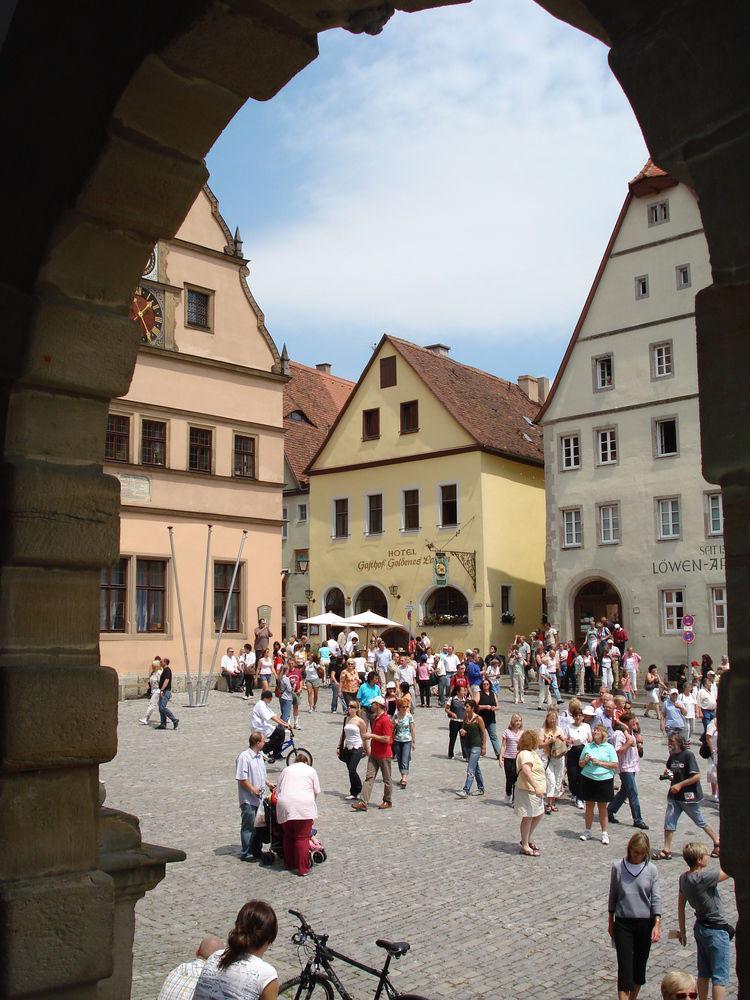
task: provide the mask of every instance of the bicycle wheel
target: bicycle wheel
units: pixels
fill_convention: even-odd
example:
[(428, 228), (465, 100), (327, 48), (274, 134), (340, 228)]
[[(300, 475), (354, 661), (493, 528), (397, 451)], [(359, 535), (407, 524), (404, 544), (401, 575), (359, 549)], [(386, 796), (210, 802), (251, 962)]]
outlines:
[(395, 1000), (427, 1000), (429, 999), (421, 996), (422, 995), (411, 994), (398, 994)]
[(279, 988), (278, 996), (279, 1000), (334, 1000), (334, 990), (328, 979), (321, 975), (312, 975), (308, 977), (299, 976), (284, 982)]
[(295, 763), (299, 754), (304, 753), (309, 759), (311, 766), (313, 762), (313, 756), (310, 751), (302, 747), (298, 747), (294, 746), (287, 754), (285, 760), (286, 766)]

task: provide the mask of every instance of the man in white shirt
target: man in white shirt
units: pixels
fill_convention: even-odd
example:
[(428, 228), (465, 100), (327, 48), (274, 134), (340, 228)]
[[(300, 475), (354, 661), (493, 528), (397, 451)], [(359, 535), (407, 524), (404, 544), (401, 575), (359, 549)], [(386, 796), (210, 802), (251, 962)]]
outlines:
[(267, 782), (266, 767), (262, 752), (265, 741), (264, 733), (254, 730), (250, 735), (248, 748), (239, 754), (236, 761), (236, 773), (241, 819), (240, 837), (241, 841), (241, 860), (249, 862), (260, 858), (260, 841), (256, 834), (255, 823), (257, 812), (261, 805)]
[(447, 676), (445, 658), (448, 654), (449, 647), (444, 645), (440, 654), (434, 657), (434, 670), (438, 680), (438, 701), (441, 706), (445, 705), (449, 689), (449, 681)]
[(388, 673), (392, 660), (392, 655), (390, 650), (386, 648), (385, 643), (383, 639), (378, 639), (374, 657), (375, 663), (381, 682), (381, 690), (385, 690), (385, 685), (388, 679)]
[(358, 645), (359, 639), (357, 632), (352, 629), (346, 637), (345, 651), (348, 656), (352, 655), (355, 645)]
[(398, 684), (407, 683), (412, 697), (412, 713), (416, 706), (416, 670), (414, 662), (409, 657), (403, 657), (397, 671), (397, 678)]
[(425, 652), (431, 652), (431, 640), (429, 636), (423, 631), (420, 638)]
[(267, 759), (270, 757), (270, 762), (275, 762), (281, 758), (281, 748), (284, 738), (284, 730), (292, 731), (292, 726), (271, 711), (270, 703), (273, 697), (273, 692), (267, 690), (262, 692), (260, 699), (252, 709), (250, 725), (251, 731), (261, 732), (265, 738)]
[(221, 672), (227, 679), (227, 687), (230, 692), (235, 692), (241, 689), (242, 677), (238, 659), (234, 654), (234, 647), (228, 647), (226, 653), (222, 658), (221, 665)]
[(245, 687), (245, 700), (249, 700), (251, 696), (253, 679), (255, 671), (256, 655), (250, 644), (246, 643), (242, 652), (239, 657), (239, 663), (241, 672)]
[(167, 975), (156, 1000), (192, 1000), (199, 977), (208, 958), (217, 951), (224, 951), (225, 943), (215, 935), (208, 935), (201, 940), (196, 950), (196, 957), (192, 961), (180, 964)]

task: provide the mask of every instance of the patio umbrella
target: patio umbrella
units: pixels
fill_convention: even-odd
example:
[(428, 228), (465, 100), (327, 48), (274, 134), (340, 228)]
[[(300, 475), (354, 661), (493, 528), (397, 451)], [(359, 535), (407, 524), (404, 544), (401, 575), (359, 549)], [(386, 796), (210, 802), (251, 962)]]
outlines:
[(327, 612), (322, 614), (308, 618), (298, 620), (299, 624), (331, 626), (345, 626), (349, 624), (349, 620), (341, 617), (332, 612)]
[(371, 611), (366, 611), (357, 615), (350, 617), (345, 620), (345, 624), (357, 628), (371, 628), (369, 627), (380, 628), (395, 627), (402, 628), (401, 624), (388, 619), (378, 614)]

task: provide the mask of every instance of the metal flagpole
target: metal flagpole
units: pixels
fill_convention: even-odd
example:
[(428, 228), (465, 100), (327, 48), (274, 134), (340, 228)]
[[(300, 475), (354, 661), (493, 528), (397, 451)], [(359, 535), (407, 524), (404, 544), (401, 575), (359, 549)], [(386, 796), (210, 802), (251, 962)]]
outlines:
[(239, 549), (224, 609), (221, 623), (206, 683), (204, 694), (203, 704), (207, 703), (208, 695), (210, 690), (217, 658), (223, 635), (224, 628), (233, 591), (245, 542), (249, 531), (245, 528), (243, 531)]
[(200, 639), (196, 691), (196, 700), (198, 707), (206, 703), (202, 697), (203, 663), (205, 624), (210, 557), (212, 529), (212, 525), (208, 523), (205, 570), (204, 577), (203, 599), (201, 619)]
[(172, 526), (168, 526), (168, 529), (171, 551), (176, 593), (181, 634), (186, 673), (187, 686), (189, 698), (189, 704), (193, 705), (194, 699), (193, 687), (188, 655), (180, 591)]

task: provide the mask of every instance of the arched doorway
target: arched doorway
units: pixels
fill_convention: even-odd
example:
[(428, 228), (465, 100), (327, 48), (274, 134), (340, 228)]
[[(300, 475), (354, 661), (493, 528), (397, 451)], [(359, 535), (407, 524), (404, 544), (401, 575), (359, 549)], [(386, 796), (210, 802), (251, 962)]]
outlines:
[(592, 617), (595, 622), (606, 616), (611, 626), (617, 622), (622, 623), (622, 602), (618, 592), (611, 583), (601, 578), (587, 583), (579, 589), (574, 599), (573, 620), (576, 642), (579, 647), (585, 637), (589, 622)]
[[(337, 587), (332, 587), (327, 592), (324, 599), (324, 612), (330, 612), (341, 617), (346, 617), (345, 610), (345, 598), (341, 589)], [(336, 636), (341, 629), (335, 626), (326, 626), (325, 633), (327, 639)]]
[(469, 612), (468, 601), (465, 595), (455, 588), (448, 586), (444, 587), (436, 587), (427, 597), (424, 602), (424, 613), (422, 617), (422, 624), (426, 626), (457, 625), (469, 624)]
[(388, 605), (386, 596), (380, 588), (375, 586), (366, 586), (360, 591), (355, 600), (354, 609), (354, 614), (357, 615), (369, 611), (373, 612), (384, 617), (388, 617)]
[(387, 647), (397, 650), (403, 649), (404, 651), (408, 651), (409, 645), (409, 634), (405, 629), (393, 627), (384, 630), (380, 635)]

